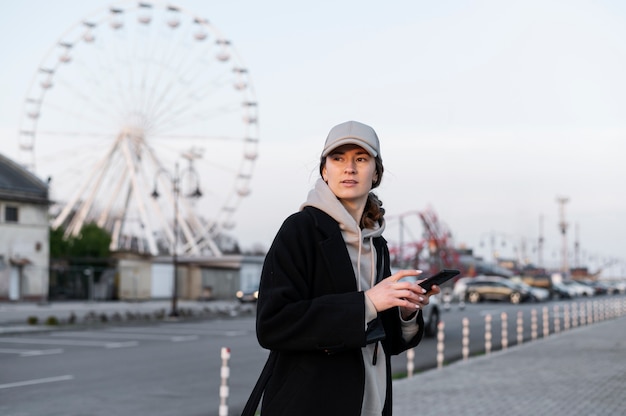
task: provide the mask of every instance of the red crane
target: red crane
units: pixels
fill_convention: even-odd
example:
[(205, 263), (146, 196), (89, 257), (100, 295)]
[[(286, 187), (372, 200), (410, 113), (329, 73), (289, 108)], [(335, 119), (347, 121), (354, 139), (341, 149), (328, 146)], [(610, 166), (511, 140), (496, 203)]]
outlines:
[[(392, 266), (400, 268), (411, 268), (420, 269), (427, 273), (432, 274), (443, 268), (454, 268), (462, 270), (458, 251), (454, 246), (452, 234), (446, 225), (441, 222), (433, 209), (429, 207), (422, 211), (412, 211), (396, 216), (388, 216), (388, 223), (398, 218), (400, 238), (398, 242), (389, 241)], [(407, 225), (406, 219), (412, 218), (418, 218), (423, 229), (420, 237), (411, 241), (405, 241), (404, 234), (413, 232)]]

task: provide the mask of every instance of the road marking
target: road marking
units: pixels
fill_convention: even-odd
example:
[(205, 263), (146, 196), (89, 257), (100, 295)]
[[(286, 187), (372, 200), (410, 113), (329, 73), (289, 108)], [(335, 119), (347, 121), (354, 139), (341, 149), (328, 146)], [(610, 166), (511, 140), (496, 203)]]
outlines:
[(125, 342), (99, 342), (93, 341), (71, 340), (64, 340), (45, 338), (46, 339), (32, 338), (0, 338), (0, 343), (28, 344), (45, 345), (81, 346), (86, 347), (115, 348), (135, 347), (139, 343), (135, 341)]
[(0, 384), (0, 389), (5, 389), (17, 387), (21, 387), (40, 384), (56, 382), (73, 380), (75, 378), (71, 375), (64, 375), (62, 376), (52, 377), (37, 379), (23, 381), (19, 382)]
[(102, 330), (107, 332), (124, 333), (135, 333), (158, 334), (170, 334), (175, 333), (181, 335), (197, 335), (199, 331), (192, 328), (179, 327), (177, 326), (175, 327), (170, 324), (166, 325), (157, 325), (149, 327), (116, 327), (104, 329)]
[(101, 339), (116, 338), (146, 340), (156, 340), (176, 342), (190, 341), (199, 339), (198, 335), (174, 335), (176, 336), (169, 335), (147, 334), (119, 333), (110, 331), (104, 333), (84, 332), (64, 332), (51, 334), (52, 336), (59, 337), (86, 338)]
[(63, 353), (64, 349), (57, 349), (35, 350), (11, 349), (0, 349), (0, 353), (13, 354), (17, 354), (23, 357), (40, 356), (45, 355), (58, 354)]

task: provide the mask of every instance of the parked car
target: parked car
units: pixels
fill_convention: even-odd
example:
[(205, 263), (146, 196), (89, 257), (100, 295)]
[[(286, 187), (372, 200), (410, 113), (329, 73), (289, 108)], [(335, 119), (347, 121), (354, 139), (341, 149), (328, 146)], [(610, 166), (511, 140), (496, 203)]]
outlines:
[(593, 296), (595, 295), (595, 291), (594, 289), (590, 287), (580, 283), (574, 280), (564, 280), (562, 283), (575, 290), (578, 297), (579, 296)]
[(610, 281), (612, 282), (607, 282), (613, 289), (613, 294), (622, 294), (626, 293), (626, 281)]
[(550, 291), (542, 287), (534, 287), (522, 282), (514, 282), (519, 286), (524, 289), (531, 293), (531, 301), (539, 302), (548, 301), (550, 298)]
[(551, 296), (550, 290), (543, 287), (532, 286), (528, 284), (519, 276), (515, 276), (508, 279), (513, 283), (517, 285), (531, 293), (531, 300), (535, 302), (539, 302), (548, 301)]
[(471, 303), (477, 303), (483, 301), (493, 300), (500, 301), (508, 301), (514, 304), (517, 304), (531, 299), (531, 292), (515, 283), (503, 278), (499, 279), (475, 279), (466, 283), (466, 299)]
[(439, 295), (430, 296), (429, 303), (423, 310), (423, 314), (425, 329), (424, 335), (427, 337), (436, 337), (438, 333), (439, 323), (441, 319), (441, 304), (439, 299)]
[(462, 277), (457, 280), (454, 284), (452, 291), (452, 299), (460, 301), (466, 300), (466, 295), (467, 283), (473, 281), (495, 279), (502, 279), (501, 277), (482, 275), (478, 275), (474, 277)]
[(546, 274), (538, 274), (536, 275), (523, 275), (521, 278), (523, 282), (532, 287), (537, 287), (549, 290), (551, 290), (553, 284), (551, 276)]
[(553, 296), (557, 297), (560, 299), (570, 299), (578, 296), (577, 290), (573, 287), (571, 287), (560, 282), (555, 282), (552, 287)]

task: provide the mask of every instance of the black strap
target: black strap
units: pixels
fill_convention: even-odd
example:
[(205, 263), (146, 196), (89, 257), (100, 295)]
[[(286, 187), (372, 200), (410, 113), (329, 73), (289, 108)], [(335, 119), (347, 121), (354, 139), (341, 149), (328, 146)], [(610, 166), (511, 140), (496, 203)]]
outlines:
[(241, 416), (254, 416), (260, 402), (266, 385), (272, 373), (276, 358), (277, 353), (270, 350), (270, 354), (252, 392), (245, 406)]

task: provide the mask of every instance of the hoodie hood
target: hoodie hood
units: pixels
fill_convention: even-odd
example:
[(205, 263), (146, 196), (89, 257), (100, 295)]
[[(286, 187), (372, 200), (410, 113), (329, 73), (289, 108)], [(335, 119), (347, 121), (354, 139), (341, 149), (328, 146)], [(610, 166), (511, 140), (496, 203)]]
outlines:
[(369, 289), (376, 282), (376, 254), (372, 242), (373, 238), (381, 236), (385, 227), (384, 220), (373, 228), (366, 228), (361, 230), (357, 221), (348, 212), (325, 182), (320, 177), (309, 193), (306, 201), (301, 205), (300, 209), (310, 206), (320, 209), (337, 221), (347, 246), (357, 280), (358, 291)]

